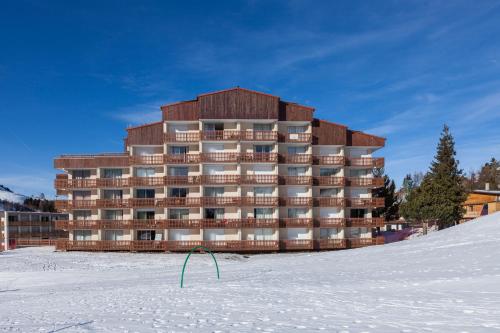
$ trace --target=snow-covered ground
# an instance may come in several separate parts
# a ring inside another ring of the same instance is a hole
[[[298,331],[307,332],[500,332],[500,213],[412,240],[369,248],[333,252],[259,255],[247,257],[229,254],[216,254],[221,270],[221,280],[216,279],[215,267],[207,254],[195,254],[188,264],[184,289],[179,289],[179,277],[185,254],[75,253],[54,253],[51,248],[21,249],[0,254],[0,331],[27,332],[290,332]]]

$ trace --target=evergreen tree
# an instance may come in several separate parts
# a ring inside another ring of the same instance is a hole
[[[497,190],[500,183],[500,162],[493,158],[491,160],[483,165],[478,175],[478,180],[477,185],[474,189],[484,189],[487,182],[491,190]]]
[[[399,206],[400,202],[397,196],[395,182],[386,175],[383,176],[384,182],[384,186],[376,189],[372,192],[374,197],[383,197],[385,201],[384,207],[377,208],[374,212],[374,216],[384,217],[386,221],[395,220],[399,218]]]

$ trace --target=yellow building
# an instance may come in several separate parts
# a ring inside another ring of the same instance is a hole
[[[464,215],[464,220],[466,221],[483,215],[487,215],[492,214],[495,212],[500,211],[500,190],[475,190],[468,194],[467,200],[464,203],[464,207],[466,211]]]

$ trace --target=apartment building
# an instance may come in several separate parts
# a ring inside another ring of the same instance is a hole
[[[55,225],[57,220],[68,220],[68,214],[41,212],[13,211],[0,211],[0,250],[7,250],[11,248],[29,246],[42,246],[55,245],[57,239],[68,237],[68,232],[56,229]]]
[[[314,108],[284,101],[280,97],[240,88],[200,95],[196,99],[162,106],[162,121],[128,128],[124,153],[92,155],[63,155],[55,159],[55,168],[65,171],[56,177],[55,186],[59,195],[67,195],[67,200],[58,200],[55,207],[69,213],[68,221],[57,221],[57,227],[69,231],[69,238],[59,241],[57,248],[61,250],[186,251],[197,245],[203,245],[214,251],[251,252],[342,249],[378,244],[384,241],[372,235],[372,229],[385,225],[382,219],[372,217],[372,209],[384,205],[384,198],[372,198],[372,189],[383,185],[383,179],[373,176],[372,169],[384,166],[384,159],[372,155],[385,144],[385,139],[358,131],[349,130],[346,126],[313,118]]]

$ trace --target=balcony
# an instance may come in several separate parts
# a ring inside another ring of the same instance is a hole
[[[167,243],[166,241],[146,240],[138,240],[134,241],[130,241],[130,251],[138,252],[141,251],[167,251],[168,247],[167,248]]]
[[[79,251],[130,251],[131,245],[131,241],[109,241],[103,240],[99,241],[89,240],[74,240],[58,239],[56,245],[56,250]]]
[[[382,227],[386,224],[383,218],[348,218],[347,221],[347,226],[352,227]]]
[[[130,199],[129,200],[129,207],[132,208],[147,208],[160,207],[164,207],[164,204],[165,198],[132,198]]]
[[[319,207],[344,207],[345,205],[345,200],[344,198],[336,197],[315,197],[314,200],[314,206]]]
[[[278,175],[242,175],[241,178],[241,184],[246,184],[244,185],[251,184],[249,185],[258,184],[277,184],[278,182]]]
[[[167,207],[200,207],[201,202],[201,198],[199,197],[166,197],[168,198],[164,198],[164,206]]]
[[[279,184],[282,185],[312,185],[312,177],[310,176],[280,176],[279,179]]]
[[[65,179],[57,177],[59,178],[55,180],[54,185],[56,189],[69,189],[90,188],[96,188],[97,184],[96,179],[89,179],[91,178],[83,179]]]
[[[384,244],[384,238],[382,237],[377,237],[375,238],[351,238],[347,239],[347,247],[350,248],[356,248],[374,245],[380,245]]]
[[[240,131],[238,130],[215,130],[213,131],[202,131],[201,134],[202,140],[213,141],[238,141],[240,138]]]
[[[244,228],[276,228],[279,226],[278,219],[272,218],[243,218],[245,219],[241,219],[241,227]]]
[[[170,240],[166,242],[167,244],[167,250],[170,251],[188,251],[192,249],[193,247],[202,245],[202,241],[174,241]]]
[[[165,142],[196,142],[200,141],[200,135],[199,131],[195,131],[197,132],[180,132],[166,133],[164,134],[164,138]]]
[[[313,164],[318,165],[332,165],[341,166],[345,165],[345,160],[344,156],[314,156],[313,159]]]
[[[239,154],[235,152],[213,152],[209,153],[201,153],[201,162],[204,163],[229,163],[233,162],[235,163],[239,161]]]
[[[243,240],[241,241],[240,242],[240,251],[244,252],[249,251],[247,252],[257,251],[255,252],[266,251],[278,251],[279,249],[279,242],[276,240]]]
[[[316,218],[315,221],[316,226],[323,228],[339,228],[346,227],[348,221],[344,218]]]
[[[241,220],[239,219],[202,219],[201,222],[203,228],[240,228],[241,224]]]
[[[136,186],[163,186],[164,184],[164,178],[162,177],[131,177],[130,180],[130,185],[135,187]]]
[[[280,206],[302,206],[300,207],[308,206],[306,207],[312,206],[313,202],[313,198],[309,197],[286,197],[284,198],[280,198]]]
[[[223,252],[236,252],[240,250],[241,245],[241,241],[239,240],[222,240],[220,241],[204,241],[203,240],[202,245],[212,251]]]
[[[167,219],[169,220],[165,220],[165,227],[168,229],[200,229],[201,227],[201,220],[195,219]]]
[[[204,206],[239,206],[241,203],[241,197],[226,197],[222,196],[220,197],[202,197],[201,200],[201,205]]]
[[[231,184],[235,185],[240,183],[240,176],[238,175],[202,175],[201,178],[202,184],[206,184],[215,185],[219,184],[223,185],[225,184],[229,185]]]
[[[312,134],[310,133],[279,133],[278,136],[279,142],[294,143],[310,143],[312,140]]]
[[[279,157],[279,161],[280,163],[289,164],[311,164],[312,162],[312,155],[310,154],[280,154]]]
[[[311,218],[284,218],[279,220],[280,224],[280,227],[285,228],[312,228],[313,226],[313,219]]]
[[[322,239],[315,241],[315,245],[316,249],[321,250],[346,249],[345,248],[347,247],[347,243],[346,239]]]
[[[348,161],[348,165],[354,167],[379,168],[380,168],[384,166],[384,158],[349,158]]]
[[[197,185],[201,184],[201,177],[199,176],[165,176],[164,179],[164,184],[167,185]]]
[[[255,152],[251,153],[243,153],[240,155],[240,159],[241,163],[276,163],[278,160],[278,154],[274,153],[258,153]]]
[[[146,155],[130,156],[130,164],[135,165],[160,165],[164,164],[164,155],[158,154],[156,155]]]
[[[348,185],[352,187],[379,187],[384,186],[384,179],[380,177],[376,177],[366,178],[359,177],[355,178],[348,178]]]
[[[127,187],[131,185],[130,184],[131,179],[129,178],[97,178],[96,181],[96,187],[99,188],[104,188],[108,187],[113,188]]]
[[[127,199],[118,198],[114,199],[99,199],[95,200],[95,208],[129,208],[130,206],[130,201]],[[73,206],[73,210],[77,207]],[[77,203],[77,200],[72,201]],[[84,201],[89,201],[87,200],[81,200]],[[82,208],[84,207],[80,207],[78,208]],[[89,200],[92,201],[94,200]]]
[[[243,206],[261,206],[259,207],[266,206],[278,206],[279,202],[279,198],[278,197],[256,196],[249,196],[245,197],[242,197],[241,204]]]
[[[243,141],[277,141],[278,136],[276,131],[243,131],[242,130],[240,139]]]
[[[283,250],[312,250],[313,248],[313,240],[303,239],[296,239],[294,240],[281,240],[280,243],[280,249]]]
[[[200,163],[200,156],[197,152],[192,154],[169,154],[165,155],[165,163],[168,164],[195,164]]]
[[[313,184],[317,186],[345,186],[346,182],[344,177],[330,176],[316,176],[318,177],[314,177]]]
[[[362,208],[366,207],[367,208],[382,207],[386,204],[384,198],[348,198],[347,197],[346,202],[347,207]]]

